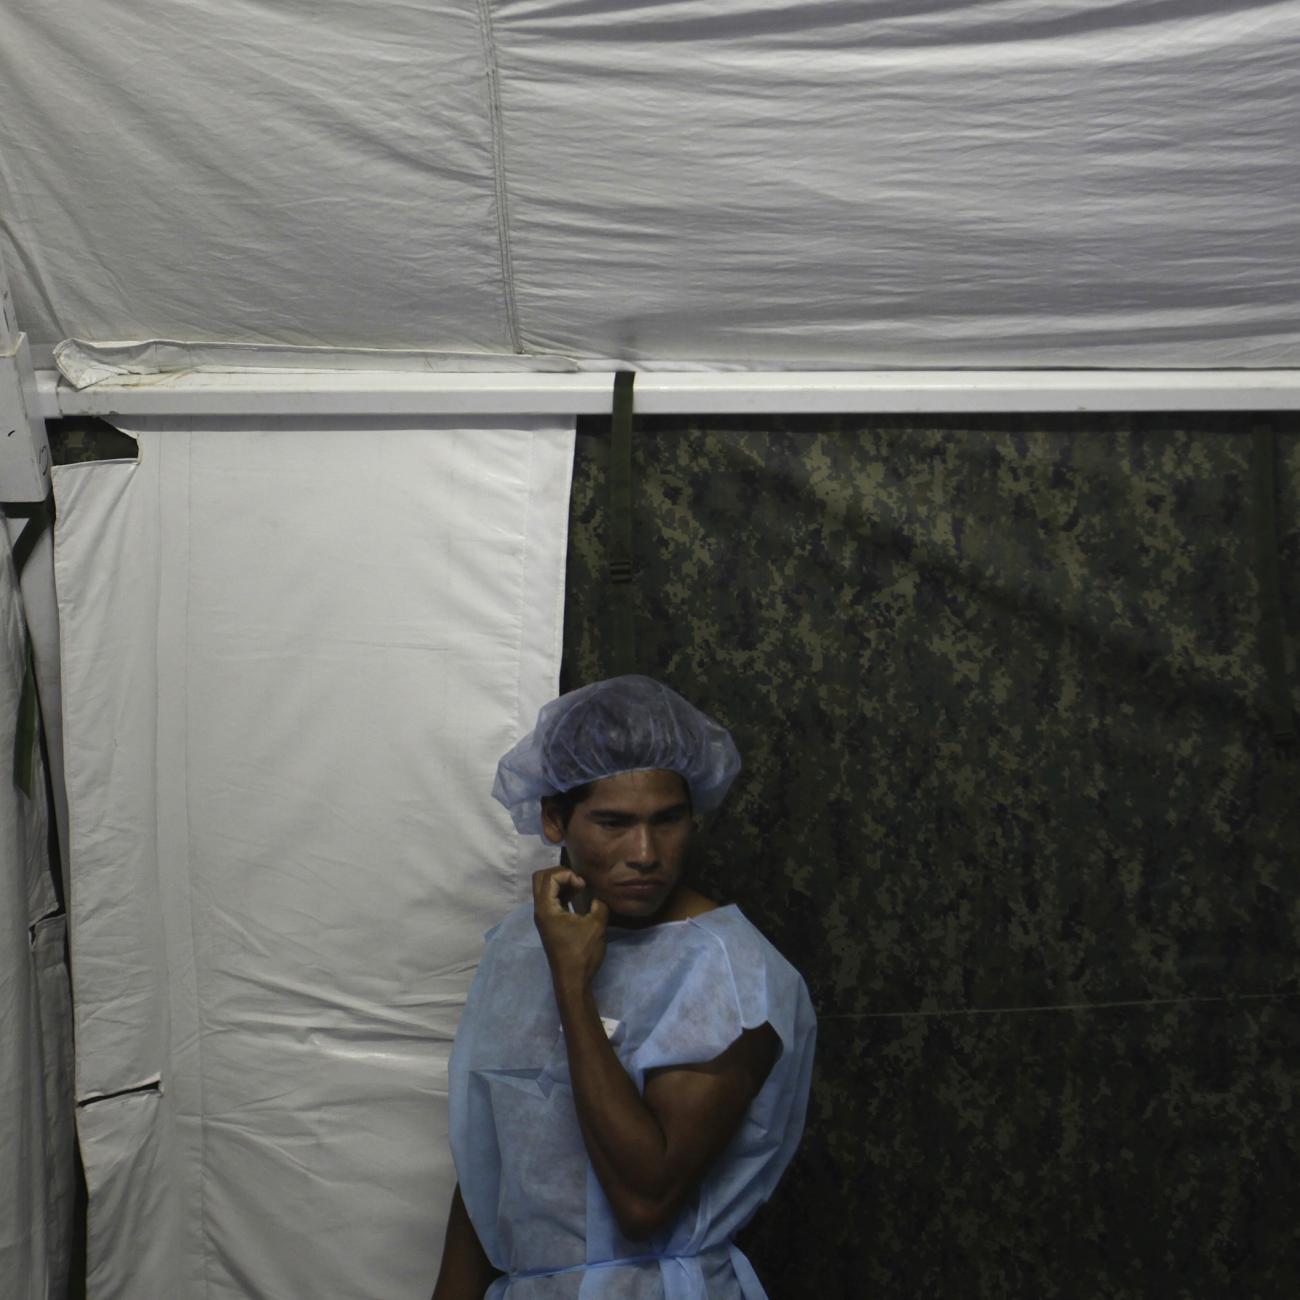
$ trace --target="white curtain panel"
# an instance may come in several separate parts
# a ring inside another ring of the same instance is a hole
[[[0,1295],[7,1300],[65,1300],[69,1265],[74,1162],[71,1080],[71,1018],[67,972],[63,959],[66,919],[59,914],[48,862],[46,792],[39,753],[35,754],[30,796],[14,782],[15,733],[27,661],[22,603],[6,540],[0,543],[0,1100]]]
[[[557,689],[573,422],[263,424],[174,421],[126,430],[138,438],[139,459],[58,468],[56,562],[63,650],[64,727],[70,818],[78,1119],[90,1192],[89,1291],[94,1300],[296,1300],[308,1296],[428,1300],[454,1175],[446,1145],[446,1060],[485,929],[525,894],[531,870],[552,860],[540,842],[522,842],[489,794],[496,760]]]

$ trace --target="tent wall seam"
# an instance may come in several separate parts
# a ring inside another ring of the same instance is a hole
[[[490,0],[479,0],[478,6],[488,92],[498,238],[507,326],[511,346],[516,353],[524,353],[518,320],[511,249],[508,194],[505,177],[504,131],[494,31]]]
[[[159,894],[164,900],[164,961],[167,972],[179,966],[193,973],[193,984],[174,993],[187,1001],[194,1029],[195,1076],[193,1100],[197,1125],[197,1250],[199,1293],[205,1300],[213,1295],[213,1255],[207,1192],[209,1132],[203,1022],[199,999],[198,941],[194,910],[195,881],[194,846],[191,834],[191,647],[193,643],[191,610],[194,455],[194,419],[181,421],[175,437],[156,442],[159,469],[153,484],[158,492],[159,538],[168,540],[158,557],[158,633],[163,638],[169,619],[177,619],[185,648],[171,673],[161,669],[165,658],[161,645],[156,660],[159,664],[156,757],[164,754],[163,734],[165,705],[181,713],[178,762],[160,764],[168,773],[169,788],[165,790],[157,776],[155,814],[159,824]],[[163,843],[160,808],[170,800],[180,824],[168,828],[183,847],[184,892],[173,912],[160,866]],[[176,1028],[170,979],[167,997],[168,1036],[165,1067],[176,1076]],[[168,475],[179,479],[176,500],[166,500]],[[181,962],[173,961],[172,945],[176,938],[185,946]],[[170,600],[175,602],[177,611],[164,610]],[[180,1104],[173,1084],[173,1106]],[[174,577],[169,585],[169,564]]]

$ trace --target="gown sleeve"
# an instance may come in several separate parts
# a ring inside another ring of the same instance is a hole
[[[721,1054],[744,1030],[770,1023],[780,1039],[781,1053],[736,1132],[670,1230],[661,1250],[676,1258],[705,1260],[715,1251],[729,1250],[733,1282],[717,1294],[761,1300],[764,1292],[747,1260],[732,1241],[774,1189],[794,1154],[802,1134],[810,1090],[816,1027],[812,1004],[802,977],[734,906],[695,917],[655,971],[654,994],[647,1006],[647,1031],[625,1062],[640,1088],[649,1070],[706,1062]],[[688,1294],[702,1296],[711,1293],[702,1283]]]
[[[629,1062],[642,1080],[647,1070],[705,1062],[717,1057],[745,1031],[769,1023],[781,1040],[783,1058],[802,1046],[812,1030],[812,1008],[801,976],[736,909],[722,909],[691,920],[686,940],[670,958],[656,983],[659,993],[645,1009],[647,1032]]]

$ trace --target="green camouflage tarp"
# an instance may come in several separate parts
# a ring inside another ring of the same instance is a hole
[[[700,835],[697,868],[705,889],[740,906],[806,974],[820,1017],[819,1058],[806,1138],[791,1175],[743,1240],[776,1300],[1286,1297],[1300,1294],[1297,1133],[1300,765],[1273,734],[1278,718],[1260,625],[1260,503],[1250,416],[638,420],[635,436],[635,667],[665,680],[733,729],[746,766],[728,803]],[[567,596],[565,687],[609,674],[611,660],[605,563],[607,420],[579,423]],[[1275,494],[1283,606],[1294,625],[1300,567],[1300,437],[1278,421]],[[1294,626],[1285,640],[1288,696],[1295,706]]]

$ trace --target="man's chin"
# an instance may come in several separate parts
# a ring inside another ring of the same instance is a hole
[[[652,890],[628,890],[612,891],[602,898],[615,920],[644,921],[652,919],[662,910],[667,898],[667,891],[662,888],[656,888]]]

